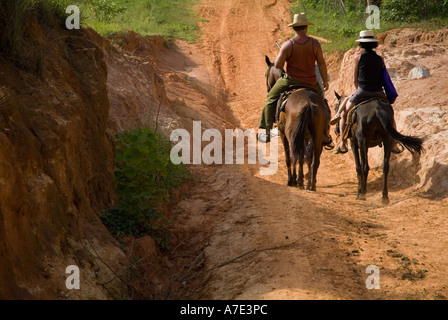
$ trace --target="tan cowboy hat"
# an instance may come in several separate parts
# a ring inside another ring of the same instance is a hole
[[[365,30],[360,32],[360,39],[354,41],[357,42],[377,42],[379,41],[374,38],[374,34],[373,30]]]
[[[301,13],[299,14],[295,14],[294,16],[293,23],[292,23],[287,26],[292,27],[304,26],[313,25],[313,23],[309,22],[305,13]]]

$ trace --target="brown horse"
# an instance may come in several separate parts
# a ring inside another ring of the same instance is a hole
[[[360,104],[354,112],[356,118],[350,130],[350,137],[351,147],[354,157],[358,179],[358,190],[357,199],[365,200],[367,189],[367,179],[369,170],[368,157],[368,149],[373,147],[382,145],[384,149],[383,172],[383,189],[382,200],[384,205],[389,203],[387,180],[389,169],[389,163],[393,141],[395,141],[403,146],[411,152],[420,155],[423,151],[423,139],[416,137],[403,135],[393,128],[393,122],[394,112],[391,105],[378,99],[374,99],[364,103]],[[335,92],[337,100],[336,110],[343,98]]]
[[[316,191],[316,177],[320,162],[320,158],[323,147],[324,133],[327,122],[326,107],[321,97],[316,93],[306,88],[299,88],[290,94],[284,108],[284,111],[280,112],[278,127],[285,152],[286,162],[288,173],[288,186],[296,186],[302,189],[304,188],[304,177],[303,166],[305,159],[308,166],[308,173],[307,190]],[[268,93],[283,72],[279,72],[266,55],[266,61],[268,68],[266,75]],[[296,170],[297,162],[299,166],[299,170],[298,177]]]

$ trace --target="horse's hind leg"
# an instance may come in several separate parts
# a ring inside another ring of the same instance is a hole
[[[311,186],[310,190],[312,191],[316,191],[317,177],[317,172],[320,165],[320,159],[322,151],[322,144],[320,143],[321,144],[315,142],[313,148],[314,149],[310,151],[313,152],[313,159],[311,168],[312,168],[311,176],[312,176],[311,182]]]
[[[384,154],[383,173],[383,177],[384,181],[382,199],[382,203],[385,205],[389,204],[390,201],[388,195],[388,187],[387,182],[390,165],[389,164],[390,154],[391,156],[392,140],[391,142],[389,138],[389,141],[383,143],[384,145]]]
[[[285,152],[285,157],[288,175],[288,179],[287,186],[294,186],[294,182],[292,173],[291,168],[291,156],[289,143],[286,137],[283,133],[280,133],[281,138]]]
[[[316,191],[314,190],[316,189],[313,190],[313,184],[314,168],[313,163],[314,165],[314,155],[313,146],[311,143],[307,145],[306,152],[306,160],[308,169],[308,173],[307,184],[306,190]]]
[[[298,163],[298,174],[297,187],[301,189],[304,189],[304,173],[303,169],[304,161],[304,157],[302,154],[299,156]]]
[[[361,139],[363,140],[360,140],[360,148],[361,168],[362,177],[361,182],[361,190],[360,188],[361,199],[364,200],[367,192],[367,180],[369,171],[368,156],[368,149],[367,144],[365,139]]]
[[[292,175],[292,185],[290,186],[296,186],[298,185],[297,174],[297,164],[298,160],[297,157],[292,154],[291,153],[291,157]]]
[[[354,139],[351,139],[351,148],[353,153],[356,169],[358,181],[358,188],[357,199],[362,199],[361,187],[362,185],[362,172],[360,159],[359,152],[359,147]]]

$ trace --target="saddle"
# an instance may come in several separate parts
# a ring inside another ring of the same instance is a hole
[[[285,106],[287,102],[290,95],[294,92],[300,89],[304,89],[315,93],[318,93],[316,89],[314,87],[304,84],[296,84],[288,87],[288,89],[281,94],[278,100],[276,109],[276,113],[275,122],[278,123],[280,122],[280,113],[285,111]]]
[[[377,100],[381,102],[389,104],[388,100],[376,97],[374,98],[367,98],[366,100],[362,101],[356,105],[348,112],[347,116],[347,120],[344,132],[341,134],[343,140],[348,140],[351,136],[351,129],[353,125],[354,124],[355,124],[357,120],[357,116],[356,111],[358,107],[364,104]]]

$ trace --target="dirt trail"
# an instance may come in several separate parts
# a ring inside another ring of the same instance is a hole
[[[202,177],[202,182],[192,187],[187,198],[178,204],[181,225],[194,225],[196,230],[206,231],[210,239],[203,249],[204,265],[199,270],[195,269],[197,281],[172,296],[176,298],[211,299],[438,299],[448,297],[446,257],[448,253],[448,234],[447,198],[432,199],[415,189],[415,185],[390,180],[390,206],[381,205],[382,170],[371,165],[367,201],[355,201],[357,182],[351,153],[336,156],[330,151],[324,151],[317,179],[317,192],[308,192],[284,186],[287,180],[283,149],[279,144],[279,166],[277,175],[261,176],[257,165],[198,166],[192,169]],[[275,41],[282,42],[292,34],[287,25],[291,18],[288,0],[267,0],[229,1],[203,0],[200,9],[200,15],[208,21],[202,23],[203,38],[200,44],[192,45],[176,42],[175,52],[189,57],[177,66],[187,79],[207,92],[209,105],[214,105],[218,119],[209,119],[209,114],[204,111],[206,126],[231,124],[244,129],[256,128],[266,94],[264,82],[265,65],[264,54],[274,58],[277,52]],[[380,268],[380,290],[366,290],[366,267],[375,264]],[[164,71],[164,75],[168,96],[174,99],[180,89],[169,85],[179,84],[178,79]],[[197,95],[185,96],[185,105],[202,107]],[[214,267],[246,253],[243,257],[219,267]],[[199,113],[190,113],[190,119],[201,120]],[[335,87],[337,74],[333,73],[331,86]],[[173,62],[172,56],[166,55],[165,62]],[[202,239],[191,244],[197,247]],[[336,71],[340,65],[331,66]]]

